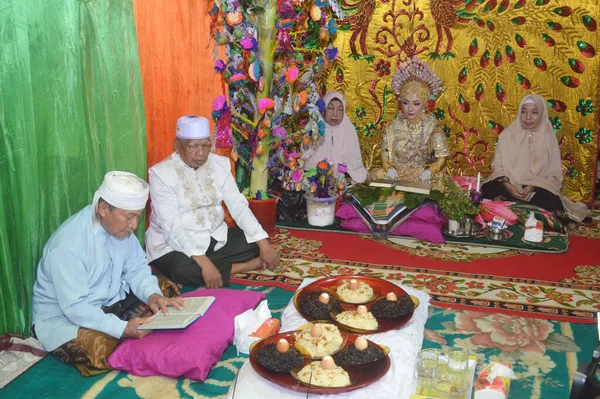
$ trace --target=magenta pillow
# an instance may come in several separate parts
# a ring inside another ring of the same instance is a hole
[[[445,243],[445,239],[443,237],[441,229],[442,223],[438,223],[421,220],[417,220],[409,219],[396,228],[396,229],[389,233],[389,235],[396,235],[413,237],[418,239],[436,243]]]
[[[108,360],[109,365],[114,369],[126,371],[132,374],[142,376],[156,376],[160,375],[175,378],[183,377],[201,381],[205,379],[213,365],[220,360],[223,353],[233,341],[234,335],[234,317],[254,307],[266,297],[263,293],[249,291],[225,289],[200,289],[195,291],[183,294],[182,297],[206,296],[213,296],[217,298],[205,315],[201,317],[185,329],[179,330],[160,330],[154,331],[142,339],[126,339],[111,355]]]

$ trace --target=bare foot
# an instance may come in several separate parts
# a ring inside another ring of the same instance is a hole
[[[232,264],[232,269],[231,274],[242,273],[257,270],[262,268],[262,262],[260,258],[261,257],[257,257],[243,263],[236,263]]]

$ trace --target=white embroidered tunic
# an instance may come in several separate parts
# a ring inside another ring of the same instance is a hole
[[[176,152],[148,170],[152,211],[150,218],[150,225],[146,233],[146,250],[149,263],[172,251],[181,252],[190,257],[204,255],[210,245],[211,237],[217,241],[215,250],[222,248],[227,242],[227,226],[224,219],[223,201],[227,206],[232,217],[243,231],[248,242],[255,242],[269,237],[248,207],[248,202],[238,189],[230,170],[230,163],[227,158],[211,153],[206,163],[198,169],[190,168]]]

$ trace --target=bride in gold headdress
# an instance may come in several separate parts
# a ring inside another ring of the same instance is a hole
[[[429,67],[425,62],[420,61],[417,57],[413,57],[400,66],[392,81],[392,87],[402,104],[402,110],[388,126],[383,135],[381,154],[383,168],[371,171],[371,179],[382,179],[430,182],[434,183],[439,181],[439,177],[444,171],[449,152],[445,136],[437,124],[436,117],[426,112],[429,99],[434,98],[442,91],[442,85],[440,79]]]

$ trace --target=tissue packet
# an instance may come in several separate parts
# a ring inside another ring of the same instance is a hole
[[[239,356],[240,353],[249,354],[250,346],[255,342],[263,338],[250,336],[258,330],[265,321],[271,318],[271,313],[268,307],[267,300],[263,300],[257,307],[256,309],[250,309],[243,313],[236,316],[234,320],[235,328],[234,342]]]
[[[494,216],[491,222],[491,227],[502,229],[504,229],[506,225],[506,219],[503,218],[498,216]]]
[[[541,242],[543,239],[543,223],[535,218],[534,212],[530,212],[528,219],[525,224],[524,240],[532,242]]]
[[[516,377],[509,363],[500,363],[494,362],[484,365],[480,370],[475,385],[475,390],[474,399],[505,399],[508,397],[511,381]]]

